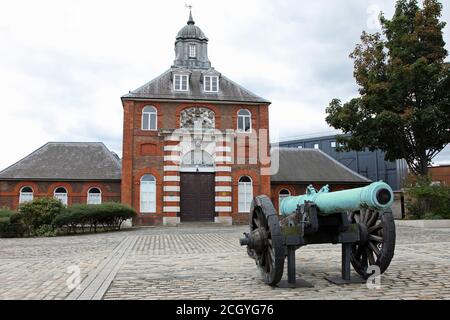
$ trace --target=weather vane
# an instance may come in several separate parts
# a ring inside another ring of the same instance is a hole
[[[185,4],[185,8],[189,8],[190,11],[192,9],[192,5],[188,4]]]

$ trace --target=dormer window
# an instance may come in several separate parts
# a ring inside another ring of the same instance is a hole
[[[204,91],[207,92],[218,92],[219,90],[219,85],[218,76],[204,76]]]
[[[196,45],[194,44],[190,44],[189,47],[189,57],[191,58],[195,58],[196,56]]]
[[[174,82],[173,80],[174,86],[174,90],[177,91],[187,91],[189,90],[188,83],[188,75],[181,75],[178,74],[174,75]]]

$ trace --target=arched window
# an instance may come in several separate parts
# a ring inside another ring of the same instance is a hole
[[[242,109],[238,111],[238,118],[237,127],[239,132],[251,133],[251,114],[249,110],[245,109]]]
[[[281,189],[279,193],[279,198],[278,205],[280,214],[281,212],[281,203],[283,199],[290,196],[291,195],[289,190],[285,189]]]
[[[141,178],[140,185],[140,212],[145,213],[156,213],[156,180],[154,176],[147,174]]]
[[[33,199],[33,191],[31,187],[25,186],[20,189],[19,200],[19,204],[20,204],[34,200]]]
[[[195,165],[206,166],[213,166],[214,164],[214,160],[211,155],[207,152],[202,150],[193,150],[195,151],[190,151],[185,154],[182,159],[182,165],[185,166],[191,166]]]
[[[157,128],[157,109],[153,106],[146,106],[143,108],[142,117],[142,130],[156,130]]]
[[[239,180],[238,185],[238,211],[241,212],[250,212],[250,208],[253,197],[253,190],[252,181],[250,177],[246,176],[242,176]]]
[[[93,187],[88,190],[87,200],[87,204],[101,204],[102,202],[101,190],[99,188]]]
[[[63,187],[59,187],[54,190],[54,197],[59,200],[60,200],[63,205],[67,206],[68,202],[67,190]]]

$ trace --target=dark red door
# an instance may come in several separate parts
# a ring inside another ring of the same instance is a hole
[[[215,207],[214,198],[215,192],[214,173],[181,173],[180,196],[180,210],[181,212],[180,217],[182,222],[191,221],[214,221],[214,205]]]

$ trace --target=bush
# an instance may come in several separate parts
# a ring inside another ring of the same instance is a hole
[[[43,225],[33,231],[33,235],[39,237],[51,237],[56,236],[56,232],[54,228],[50,225]]]
[[[407,189],[407,193],[411,199],[406,205],[410,215],[416,219],[450,219],[450,187],[430,184],[429,180],[425,179],[426,180],[418,180],[415,185]]]
[[[37,198],[30,202],[27,202],[20,205],[19,211],[22,215],[22,220],[30,235],[34,234],[36,230],[45,225],[47,226],[51,226],[53,221],[57,215],[61,213],[64,208],[63,204],[57,199],[51,198],[41,197],[43,198]]]
[[[63,210],[61,214],[57,215],[53,221],[53,225],[60,228],[65,228],[69,233],[72,232],[76,233],[77,228],[81,228],[83,233],[87,227],[91,231],[96,232],[99,226],[106,230],[119,230],[122,222],[135,216],[136,212],[130,207],[116,203],[105,203],[97,205],[81,204],[74,205]]]
[[[6,209],[0,209],[0,222],[3,221],[9,221],[10,217],[17,213]]]
[[[5,210],[1,210],[0,213],[0,237],[4,238],[19,237],[23,236],[25,232],[25,229],[21,219],[23,217],[18,213],[14,212]]]

